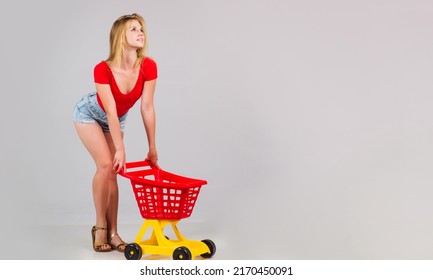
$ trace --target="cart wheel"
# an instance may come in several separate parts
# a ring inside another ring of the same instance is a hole
[[[140,260],[142,256],[142,250],[140,246],[136,243],[132,243],[127,245],[124,251],[125,258],[128,260]]]
[[[210,251],[210,253],[205,253],[201,255],[204,258],[211,258],[216,252],[216,247],[215,243],[211,240],[207,239],[201,241],[206,244],[208,247]]]
[[[173,259],[176,260],[191,260],[192,256],[190,250],[186,247],[182,246],[175,249],[173,253]]]

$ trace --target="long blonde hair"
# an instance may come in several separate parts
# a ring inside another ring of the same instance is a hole
[[[144,36],[144,44],[143,48],[137,49],[137,60],[135,66],[141,65],[142,60],[146,57],[147,45],[147,35],[145,23],[143,17],[135,13],[129,15],[124,15],[118,18],[113,24],[110,33],[110,51],[108,59],[105,61],[110,65],[118,66],[120,65],[123,53],[126,43],[126,31],[128,27],[129,22],[134,19],[138,21],[142,27]]]

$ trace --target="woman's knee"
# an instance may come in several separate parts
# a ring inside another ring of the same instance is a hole
[[[111,167],[111,170],[108,176],[110,182],[117,182],[117,174]]]
[[[108,160],[98,163],[97,168],[97,172],[104,175],[104,176],[110,177],[113,170],[112,168],[113,164],[112,161]]]

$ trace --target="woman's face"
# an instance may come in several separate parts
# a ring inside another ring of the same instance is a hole
[[[142,27],[139,22],[139,21],[134,19],[129,22],[128,25],[126,33],[126,42],[129,47],[137,48],[141,48],[144,47],[144,40],[145,40],[143,31]]]

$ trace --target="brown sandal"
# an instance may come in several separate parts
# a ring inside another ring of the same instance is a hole
[[[92,240],[93,248],[96,252],[108,252],[112,249],[110,244],[106,243],[95,243],[95,234],[97,230],[107,230],[107,228],[100,227],[94,226],[93,225],[91,232],[92,236]],[[108,248],[104,249],[101,248],[104,246],[109,246]]]
[[[127,245],[127,243],[121,242],[116,246],[117,245],[113,245],[112,246],[111,241],[116,235],[120,237],[118,233],[115,233],[111,234],[111,235],[109,239],[109,243],[112,249],[114,249],[120,252],[124,252],[125,249]]]

